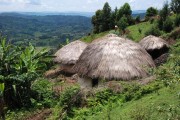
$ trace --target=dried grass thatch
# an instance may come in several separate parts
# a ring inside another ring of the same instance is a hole
[[[158,58],[158,57],[167,52],[168,52],[169,46],[169,45],[166,41],[161,38],[150,35],[151,36],[148,36],[142,39],[139,43],[145,50],[146,48],[146,50],[153,58],[154,59]]]
[[[79,40],[75,40],[77,41],[74,41],[68,44],[62,48],[58,50],[55,54],[56,58],[54,59],[54,63],[55,62],[66,65],[66,64],[69,65],[75,64],[77,60],[78,60],[80,55],[81,55],[83,51],[87,46],[87,44]]]
[[[147,50],[162,49],[164,47],[165,47],[169,48],[169,44],[164,40],[162,38],[151,35],[148,36],[142,39],[139,43],[141,46]]]
[[[148,75],[147,68],[151,67],[155,67],[154,63],[152,59],[148,53],[142,48],[141,49],[140,45],[130,40],[123,38],[111,36],[108,35],[106,36],[96,40],[90,44],[86,48],[81,55],[79,59],[75,65],[73,69],[80,75],[82,76],[86,76],[94,79],[95,78],[100,78],[108,80],[116,79],[117,80],[130,80],[130,79],[146,77]]]

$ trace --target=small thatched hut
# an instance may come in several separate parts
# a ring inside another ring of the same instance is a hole
[[[155,67],[154,63],[151,57],[144,49],[140,47],[140,45],[130,40],[113,35],[108,35],[106,36],[101,38],[93,41],[92,43],[88,45],[81,55],[74,67],[74,69],[81,77],[78,81],[81,85],[83,87],[92,87],[98,84],[99,80],[103,79],[106,80],[131,80],[136,78],[140,78],[148,76],[148,71],[146,70],[150,67]]]
[[[160,56],[165,53],[167,53],[169,49],[169,45],[166,41],[161,38],[150,35],[151,36],[148,36],[142,39],[139,43],[152,57],[154,59],[158,58]]]
[[[73,66],[79,58],[83,51],[87,46],[87,44],[79,40],[75,40],[77,41],[74,41],[70,43],[58,50],[55,54],[56,57],[54,58],[54,62],[60,64],[60,65],[62,69],[65,73],[74,73],[74,71],[72,69]]]

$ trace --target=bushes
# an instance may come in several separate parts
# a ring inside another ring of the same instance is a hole
[[[56,98],[52,89],[53,84],[47,80],[42,78],[43,79],[39,79],[37,80],[33,83],[31,88],[33,92],[33,96],[32,97],[34,98],[31,98],[31,101],[34,107],[49,107],[53,106],[54,102],[55,104],[57,100],[57,96]]]
[[[162,66],[161,66],[156,70],[156,74],[157,74],[159,80],[162,80],[165,86],[170,86],[170,87],[174,85],[179,82],[180,82],[180,61],[179,46],[180,44],[178,43],[173,46],[173,50],[171,50],[171,54],[169,58],[167,63]]]
[[[168,18],[164,21],[163,26],[163,30],[166,32],[171,32],[171,31],[173,28],[173,21],[169,18]]]
[[[156,36],[160,36],[161,35],[161,31],[157,28],[158,27],[152,26],[150,29],[145,32],[145,36],[152,35]]]
[[[170,38],[176,39],[180,38],[180,27],[179,27],[175,29],[167,36]]]
[[[180,14],[178,14],[175,19],[175,26],[178,26],[179,28],[180,24]]]
[[[129,24],[128,25],[128,20],[124,15],[118,22],[118,26],[124,33],[126,28]]]

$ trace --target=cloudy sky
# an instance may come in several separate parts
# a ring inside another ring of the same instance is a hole
[[[64,12],[69,11],[88,12],[94,12],[98,9],[101,9],[106,1],[109,3],[112,8],[113,9],[114,9],[116,5],[118,8],[124,4],[126,2],[128,2],[131,6],[133,11],[134,10],[146,10],[148,7],[153,6],[157,8],[161,8],[165,0],[0,0],[0,12],[11,11],[15,11],[34,12]],[[167,0],[169,1],[171,0]]]

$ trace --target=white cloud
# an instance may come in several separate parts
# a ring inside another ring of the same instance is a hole
[[[10,4],[26,4],[37,5],[41,5],[41,1],[39,0],[0,0],[0,3],[3,3],[7,5]]]
[[[41,5],[41,1],[39,0],[27,0],[27,4],[36,5]]]
[[[134,3],[136,1],[134,0],[130,0],[129,3]]]
[[[88,5],[89,4],[94,3],[100,1],[98,0],[87,0]]]
[[[60,11],[58,12],[65,11],[81,11],[86,12],[84,11],[91,12],[89,11],[94,12],[99,9],[102,9],[105,2],[108,2],[112,9],[113,9],[116,7],[120,8],[125,2],[128,2],[133,10],[145,10],[149,7],[152,6],[154,7],[161,8],[165,0],[75,0],[77,1],[71,0],[0,0],[0,11],[41,11]],[[169,0],[167,1],[172,1],[170,0]]]

